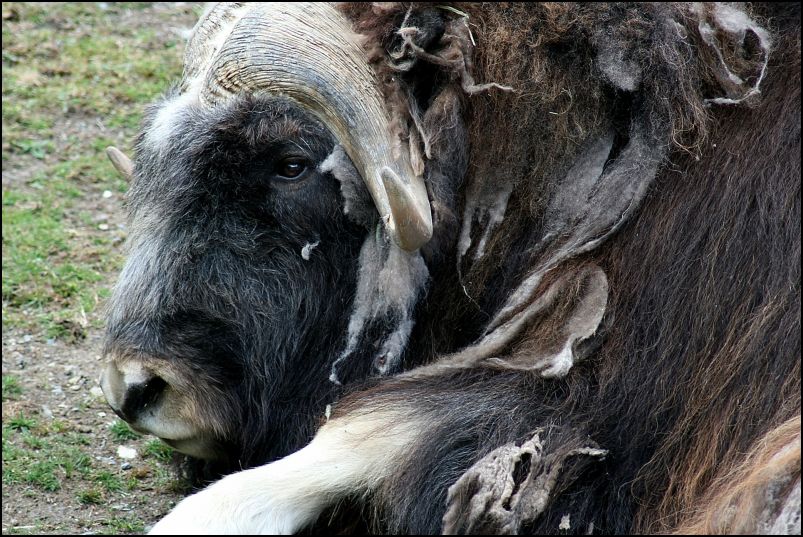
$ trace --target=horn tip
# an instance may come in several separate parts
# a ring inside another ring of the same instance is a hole
[[[130,180],[133,174],[133,163],[125,154],[114,146],[108,146],[105,151],[107,156],[115,168],[123,175],[125,179]]]
[[[389,216],[385,223],[389,233],[399,247],[409,252],[417,250],[431,239],[433,232],[433,226],[429,201],[426,197],[426,190],[423,189],[424,200],[420,199],[422,193],[416,192],[413,182],[407,177],[401,177],[388,167],[383,167],[380,171],[379,176],[385,190],[390,211]]]

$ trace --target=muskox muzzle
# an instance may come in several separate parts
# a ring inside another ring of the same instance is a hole
[[[150,372],[139,364],[129,362],[123,371],[116,363],[110,363],[101,376],[100,385],[113,411],[121,418],[129,423],[136,424],[141,419],[145,419],[155,411],[167,384],[161,377]]]
[[[200,458],[210,460],[217,458],[216,426],[210,426],[210,416],[200,408],[204,403],[198,400],[198,386],[192,386],[189,377],[162,360],[140,356],[135,358],[119,355],[114,355],[100,376],[100,386],[112,410],[134,430],[143,434],[153,434],[183,453]],[[209,390],[199,392],[210,394]]]

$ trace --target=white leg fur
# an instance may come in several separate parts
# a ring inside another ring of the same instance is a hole
[[[164,535],[213,534],[291,534],[315,521],[323,510],[348,494],[373,491],[415,440],[417,427],[397,414],[384,411],[371,414],[350,415],[332,421],[323,426],[309,445],[299,451],[271,464],[230,475],[198,493],[183,500],[151,530],[150,534]]]

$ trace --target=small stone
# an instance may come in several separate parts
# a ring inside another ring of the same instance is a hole
[[[46,419],[52,419],[53,417],[53,413],[51,409],[46,405],[42,405],[41,410],[41,415]]]
[[[30,334],[27,334],[23,336],[23,342],[27,343],[31,342],[33,338]]]
[[[132,475],[138,479],[142,479],[149,476],[151,472],[150,468],[146,466],[139,466],[133,469]]]
[[[61,395],[63,394],[63,390],[61,386],[59,385],[54,385],[50,392],[54,394],[55,395]]]
[[[124,470],[129,470],[133,468],[133,467],[130,463],[126,462],[121,464],[121,469]]]
[[[99,225],[98,224],[98,229],[103,230],[101,231],[106,231],[109,229],[109,225],[104,223],[103,223]]]
[[[117,457],[124,459],[129,460],[133,459],[137,457],[137,452],[134,448],[126,446],[120,446],[117,450]]]
[[[107,417],[107,413],[105,412],[97,412],[97,416],[101,418],[103,418]]]
[[[105,190],[104,192],[103,190],[102,197],[105,199],[111,198],[113,194],[112,193],[110,190]]]
[[[97,386],[93,386],[90,390],[90,394],[95,397],[101,397],[103,396],[103,392],[101,388]]]

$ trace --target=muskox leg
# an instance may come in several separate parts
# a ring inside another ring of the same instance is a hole
[[[351,414],[366,409],[398,409],[402,417],[415,423],[416,431],[407,447],[395,458],[369,499],[371,509],[365,511],[375,515],[374,526],[389,534],[439,534],[444,532],[498,534],[513,528],[532,528],[537,521],[536,531],[558,531],[564,511],[554,503],[559,492],[578,478],[600,470],[605,451],[590,438],[587,423],[581,420],[572,423],[561,409],[571,395],[589,390],[587,375],[572,375],[559,379],[544,379],[536,373],[477,367],[451,371],[430,369],[404,374],[347,397],[338,404],[337,413]],[[575,519],[576,528],[583,522]]]
[[[291,534],[315,521],[321,512],[344,496],[373,490],[415,439],[419,426],[400,412],[385,409],[375,412],[353,412],[327,422],[306,447],[276,462],[230,475],[180,502],[169,515],[156,524],[150,534]]]
[[[566,379],[545,380],[534,374],[476,368],[448,371],[432,376],[403,376],[381,380],[374,386],[349,395],[337,404],[332,416],[307,447],[272,464],[231,475],[181,502],[168,516],[155,526],[152,533],[292,533],[314,522],[324,510],[347,498],[365,498],[372,505],[368,512],[379,516],[371,523],[390,533],[441,533],[449,489],[470,468],[495,449],[507,445],[524,445],[538,429],[539,457],[547,463],[564,451],[569,458],[559,464],[575,475],[593,459],[573,455],[587,438],[586,430],[556,424],[552,412],[568,395]],[[526,472],[516,463],[508,466],[518,474],[519,484],[537,480],[539,469],[535,463]],[[555,474],[550,481],[563,481],[566,476]],[[582,382],[578,375],[573,382]]]

